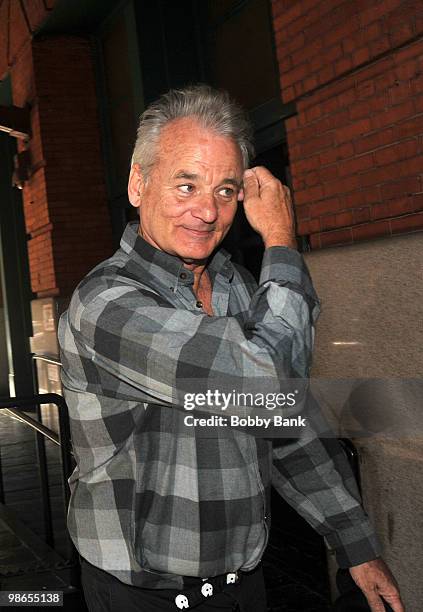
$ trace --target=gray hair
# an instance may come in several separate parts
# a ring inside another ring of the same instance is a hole
[[[147,108],[141,116],[132,157],[131,164],[138,163],[143,173],[147,177],[155,161],[157,146],[161,131],[169,122],[180,118],[191,117],[197,120],[202,127],[215,131],[218,135],[231,138],[239,146],[244,164],[244,169],[248,167],[250,160],[254,157],[253,134],[252,126],[246,113],[238,103],[231,99],[227,92],[214,89],[207,85],[200,84],[190,86],[177,90],[171,90],[164,94]]]

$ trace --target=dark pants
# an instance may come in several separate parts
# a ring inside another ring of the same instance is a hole
[[[175,598],[181,591],[170,589],[148,589],[136,587],[123,583],[115,577],[81,559],[81,577],[84,594],[88,609],[92,612],[176,612],[178,609],[175,603]],[[197,612],[231,611],[248,612],[266,612],[266,596],[261,565],[250,573],[243,573],[239,583],[229,585],[226,592],[217,593],[193,608]]]

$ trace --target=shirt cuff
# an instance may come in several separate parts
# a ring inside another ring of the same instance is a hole
[[[340,568],[344,569],[373,560],[381,556],[382,552],[382,548],[380,542],[367,516],[360,525],[359,528],[355,525],[329,535],[325,536],[325,541],[328,548],[335,553],[337,563]]]
[[[275,246],[265,250],[263,257],[259,284],[262,285],[267,282],[272,281],[296,290],[304,295],[312,313],[312,321],[316,321],[320,312],[320,303],[314,288],[309,271],[302,255],[297,251],[288,247],[283,247]]]

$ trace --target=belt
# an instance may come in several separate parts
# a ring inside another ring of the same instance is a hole
[[[198,584],[191,588],[186,589],[180,592],[175,598],[175,604],[177,609],[190,609],[195,607],[201,603],[207,598],[212,596],[213,594],[225,591],[231,588],[231,585],[241,582],[241,574],[237,572],[219,575],[211,578],[202,579],[200,578],[187,577],[186,581],[188,584],[198,580]]]

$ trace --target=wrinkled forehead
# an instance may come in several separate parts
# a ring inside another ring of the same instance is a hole
[[[243,164],[241,151],[238,145],[232,138],[221,135],[210,129],[205,128],[192,118],[184,118],[173,121],[163,128],[156,151],[156,163],[170,167],[171,174],[176,175],[184,172],[188,174],[199,174],[210,180],[211,175],[223,174],[233,178],[240,177],[243,170]]]

